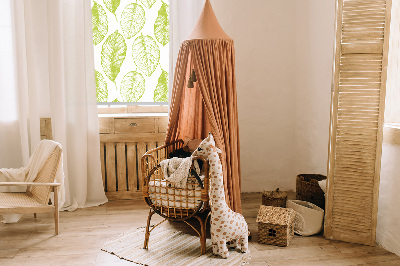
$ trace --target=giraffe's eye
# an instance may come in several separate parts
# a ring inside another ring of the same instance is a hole
[[[200,151],[204,150],[203,149],[199,147],[197,150]]]

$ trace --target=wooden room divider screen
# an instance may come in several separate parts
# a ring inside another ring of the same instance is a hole
[[[376,232],[378,198],[381,150],[387,67],[388,44],[391,6],[391,0],[338,0],[336,11],[336,37],[334,71],[332,94],[330,135],[328,171],[328,185],[325,227],[325,234],[326,238],[369,245],[374,245]]]

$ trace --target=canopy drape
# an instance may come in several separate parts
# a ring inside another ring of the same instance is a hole
[[[195,139],[204,139],[210,131],[215,139],[217,147],[222,150],[221,160],[223,169],[226,200],[231,209],[237,212],[241,212],[241,192],[239,136],[236,87],[235,78],[235,61],[234,42],[230,39],[195,39],[184,41],[181,46],[176,64],[170,109],[169,125],[166,138],[166,144],[178,139],[190,138]],[[187,83],[190,73],[194,68],[197,80],[194,84],[194,88],[188,88]]]

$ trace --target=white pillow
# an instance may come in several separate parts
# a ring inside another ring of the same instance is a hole
[[[323,179],[325,180],[318,181],[318,183],[321,188],[326,195],[326,183],[327,179]]]

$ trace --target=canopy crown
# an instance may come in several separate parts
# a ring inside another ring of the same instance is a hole
[[[218,21],[211,5],[210,0],[206,0],[204,7],[202,11],[194,29],[188,38],[189,40],[194,39],[231,39],[224,31]]]

